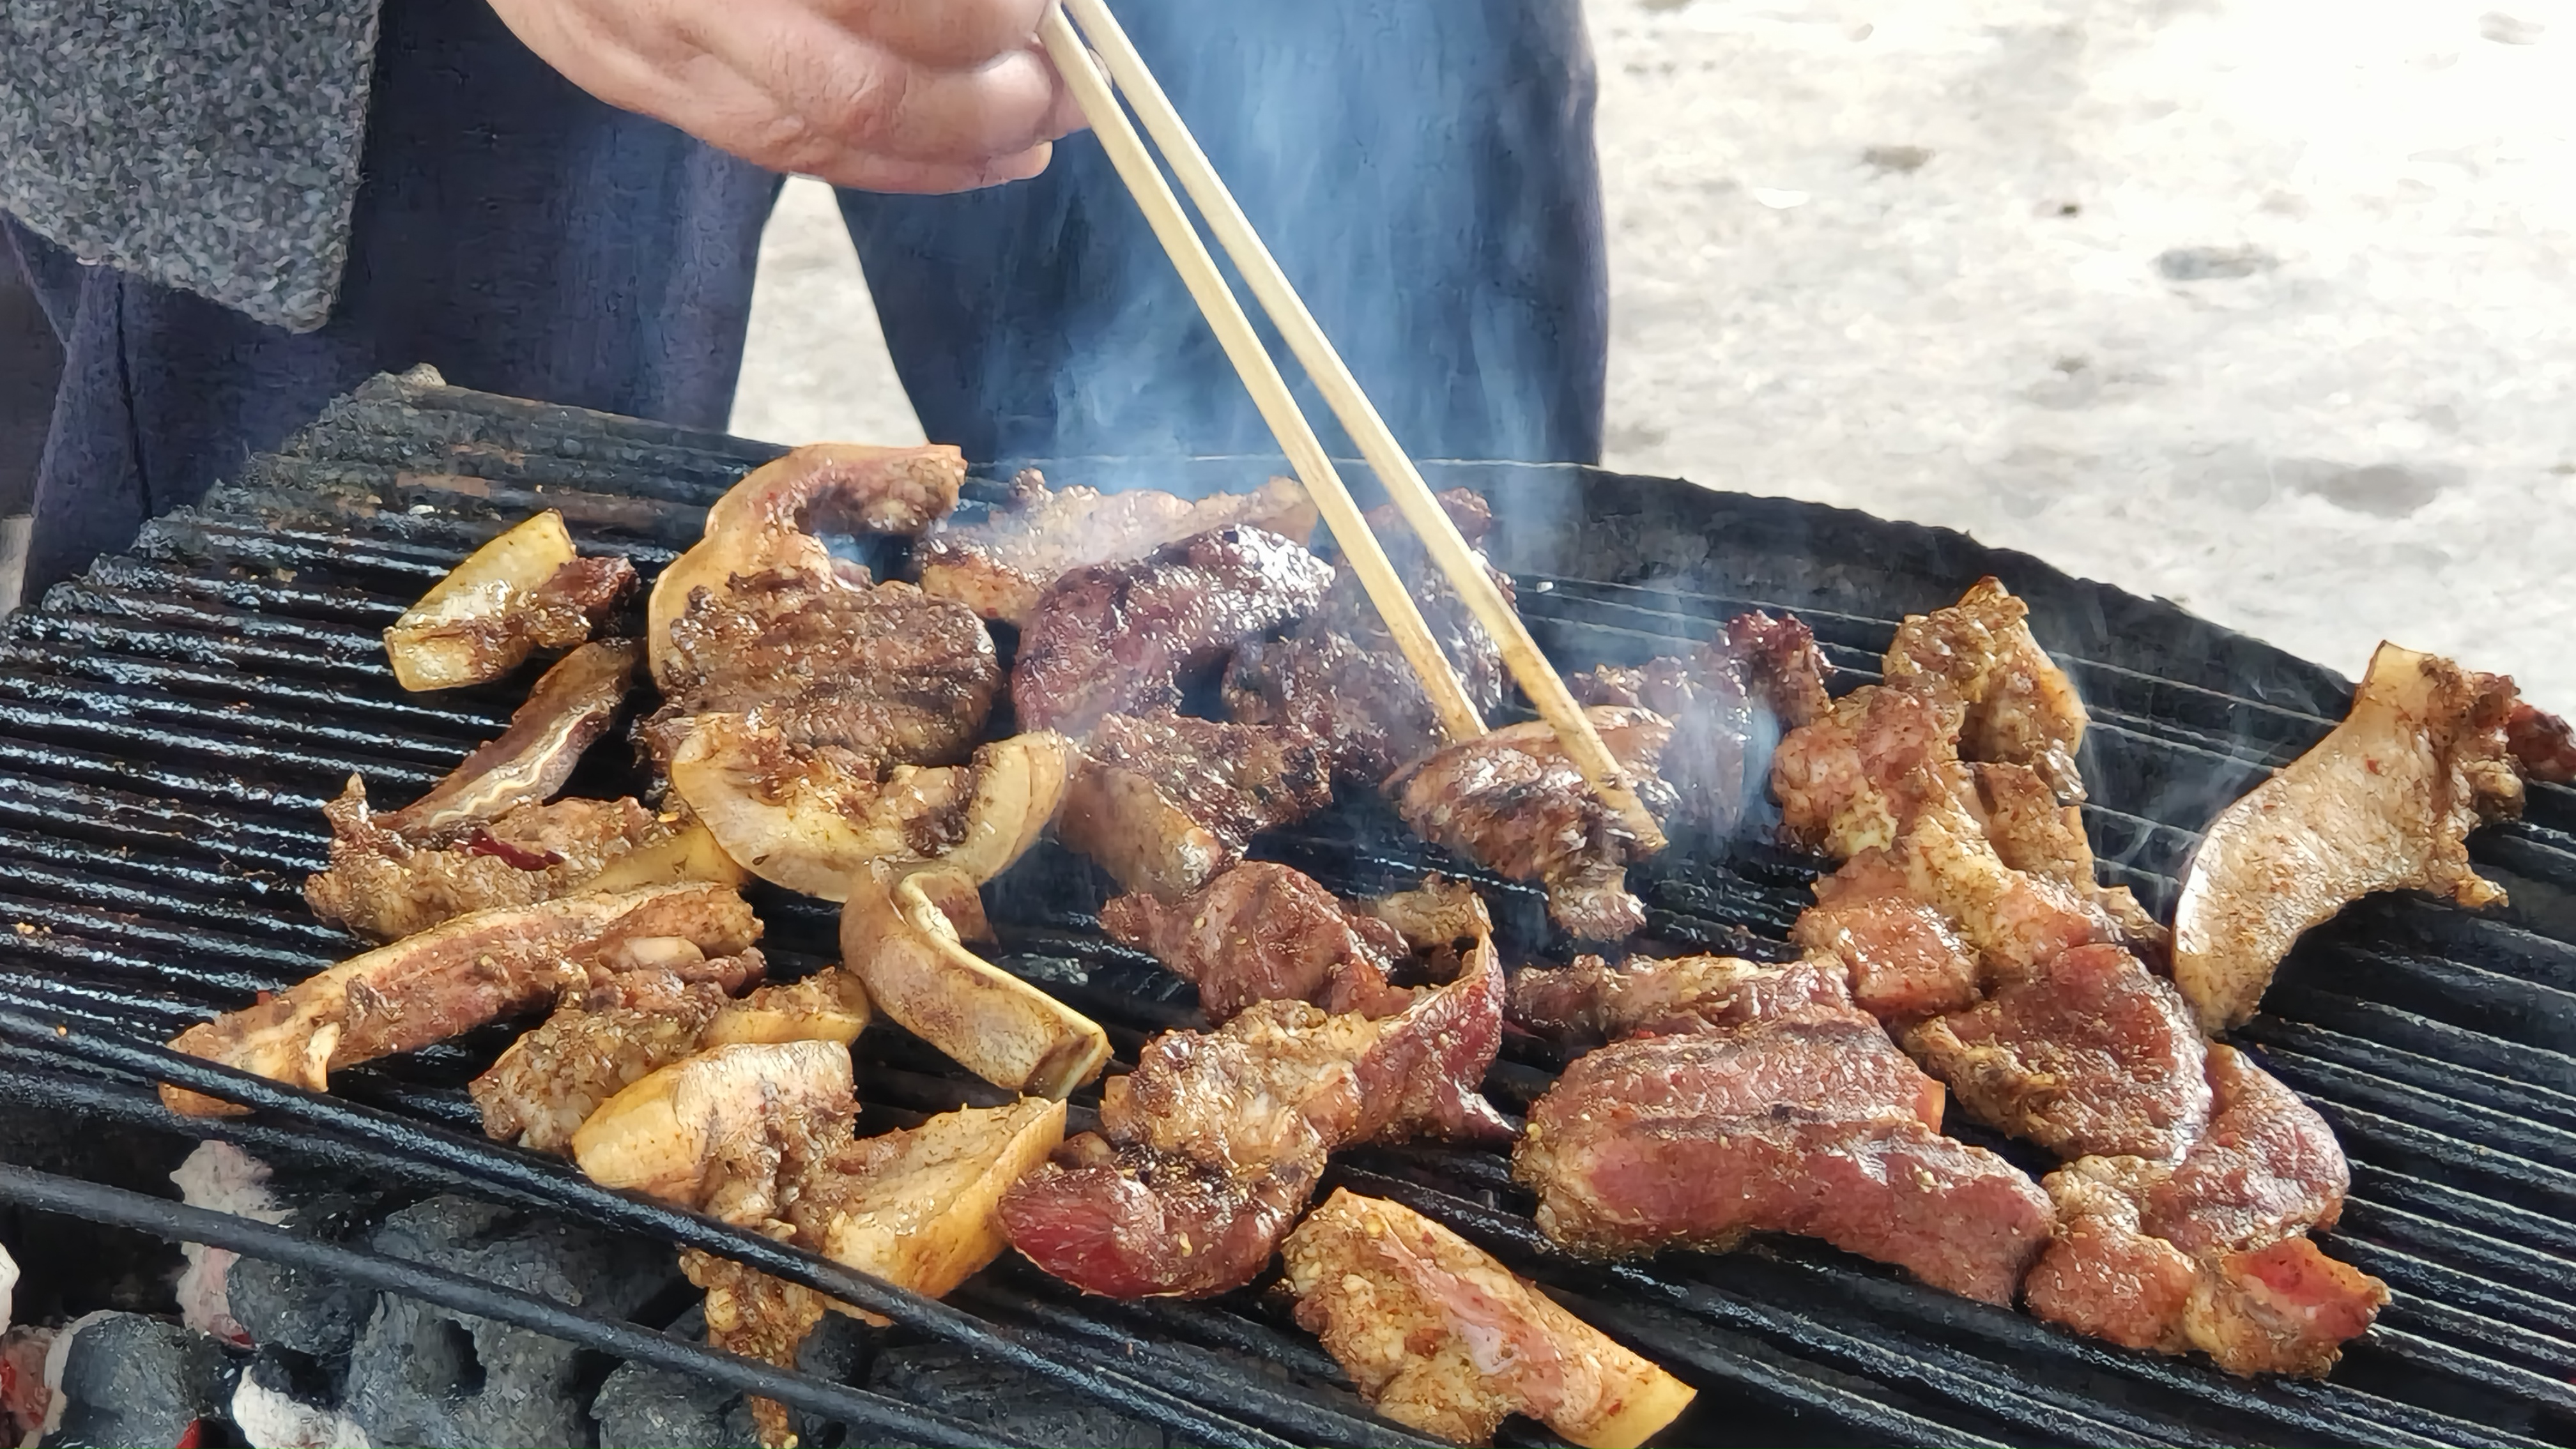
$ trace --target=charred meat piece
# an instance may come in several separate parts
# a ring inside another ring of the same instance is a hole
[[[2283,956],[2299,936],[2365,893],[2405,888],[2445,895],[2471,909],[2504,902],[2505,892],[2472,871],[2464,839],[2477,825],[2520,814],[2524,789],[2507,741],[2517,697],[2510,678],[2466,671],[2447,659],[2381,644],[2358,688],[2348,717],[2315,746],[2226,810],[2213,822],[2187,870],[2175,909],[2173,973],[2206,1029],[2215,1032],[2251,1017]]]
[[[1223,689],[1227,714],[1237,720],[1298,726],[1325,743],[1337,778],[1353,788],[1374,788],[1400,767],[1448,743],[1429,699],[1353,569],[1344,566],[1321,605],[1280,640],[1248,639],[1239,646],[1228,666]],[[1390,507],[1371,511],[1370,520],[1399,577],[1405,578],[1421,615],[1480,715],[1492,713],[1503,701],[1507,675],[1497,646],[1428,557],[1420,543]],[[1441,505],[1471,545],[1491,528],[1491,512],[1480,497],[1462,488],[1439,494]],[[1486,564],[1486,571],[1508,603],[1515,596],[1511,578]]]
[[[649,603],[647,641],[653,676],[667,693],[678,694],[705,682],[710,671],[735,667],[748,685],[773,676],[767,666],[796,661],[785,651],[733,663],[719,650],[703,650],[696,661],[684,661],[675,627],[703,590],[719,611],[747,613],[777,622],[793,611],[780,599],[727,601],[740,591],[777,593],[790,585],[866,584],[866,570],[834,559],[819,533],[917,535],[954,510],[965,469],[961,452],[944,444],[899,448],[846,444],[817,444],[797,448],[748,474],[708,509],[701,538],[655,580]]]
[[[384,632],[388,656],[399,683],[410,691],[446,688],[498,679],[539,649],[564,649],[580,644],[636,583],[632,564],[622,557],[578,558],[560,513],[549,509],[508,530],[477,550]]]
[[[698,1051],[722,1045],[813,1040],[849,1042],[869,1020],[869,1005],[855,978],[833,967],[794,983],[763,986],[744,999],[732,999],[719,981],[654,967],[628,971],[567,992],[547,1021],[520,1037],[469,1087],[490,1137],[541,1151],[566,1152],[577,1130],[602,1104],[639,1079]]]
[[[1545,722],[1534,721],[1501,728],[1423,760],[1388,782],[1404,819],[1418,834],[1510,878],[1545,882],[1553,919],[1578,938],[1617,941],[1644,926],[1643,904],[1625,890],[1625,867],[1633,857],[1635,839],[1592,792]],[[1674,797],[1654,773],[1672,730],[1661,716],[1642,709],[1596,706],[1587,711],[1611,753],[1638,783],[1640,796],[1657,815],[1668,814]]]
[[[2025,765],[2038,773],[2062,802],[2081,802],[2084,792],[2075,757],[2089,719],[2072,683],[2039,646],[2027,623],[2028,606],[1990,576],[1971,586],[1956,605],[1904,619],[1883,662],[1887,686],[1962,706],[1965,714],[1958,745],[1964,759]]]
[[[1302,544],[1311,536],[1319,515],[1301,485],[1291,478],[1271,478],[1249,493],[1222,493],[1191,501],[1147,488],[1108,494],[1078,486],[1052,490],[1033,468],[1014,477],[1010,499],[978,524],[937,527],[916,545],[914,555],[922,588],[930,595],[966,604],[983,618],[1027,626],[1046,587],[1078,568],[1137,560],[1169,545],[1211,530],[1242,523]]]
[[[843,749],[868,760],[940,765],[963,759],[982,730],[1002,682],[993,643],[982,622],[962,605],[928,597],[907,583],[870,584],[855,566],[840,564],[841,574],[767,573],[734,577],[724,590],[702,589],[676,607],[656,667],[667,701],[637,732],[659,760],[674,756],[700,715],[743,720],[790,746]]]
[[[1664,753],[1659,773],[1679,796],[1678,817],[1721,839],[1733,833],[1748,812],[1759,806],[1780,732],[1822,718],[1831,708],[1822,683],[1829,669],[1803,623],[1752,612],[1733,619],[1721,633],[1687,658],[1661,657],[1636,666],[1602,666],[1566,681],[1580,703],[1647,708],[1673,722],[1674,736]]]
[[[1024,1178],[1003,1200],[1002,1214],[1012,1245],[1049,1273],[1090,1292],[1116,1297],[1210,1295],[1241,1286],[1258,1273],[1311,1195],[1331,1150],[1348,1143],[1426,1135],[1477,1141],[1501,1141],[1511,1129],[1476,1090],[1499,1045],[1503,981],[1490,943],[1485,943],[1456,983],[1426,992],[1398,1016],[1329,1015],[1303,1002],[1267,1002],[1251,1007],[1213,1033],[1170,1032],[1145,1044],[1136,1069],[1105,1084],[1098,1133],[1070,1139],[1055,1161]]]
[[[1615,969],[1599,956],[1580,956],[1567,968],[1525,968],[1511,982],[1506,1015],[1514,1025],[1566,1048],[1580,1051],[1634,1035],[1675,1035],[1736,1028],[1814,1008],[1833,1012],[1850,1002],[1837,964],[1814,956],[1778,966],[1711,954],[1670,959],[1633,958]]]
[[[1455,1233],[1399,1204],[1355,1195],[1339,1189],[1282,1244],[1284,1265],[1299,1324],[1315,1332],[1377,1410],[1403,1425],[1459,1443],[1486,1444],[1504,1417],[1517,1412],[1544,1422],[1574,1443],[1599,1449],[1632,1449],[1676,1418],[1696,1392],[1596,1331]]]
[[[2114,945],[2091,945],[2062,952],[2028,977],[2007,984],[1972,1008],[1926,1019],[1898,1033],[1907,1050],[1979,1121],[2069,1159],[2095,1155],[2177,1160],[2198,1138],[2211,1113],[2202,1043],[2187,1006],[2170,983],[2151,974],[2136,957]]]
[[[2128,1157],[2083,1158],[2046,1179],[2061,1216],[2057,1237],[2025,1283],[2026,1301],[2036,1315],[2127,1346],[2173,1353],[2199,1348],[2231,1372],[2322,1375],[2332,1367],[2343,1343],[2367,1329],[2389,1297],[2381,1281],[2324,1255],[2305,1233],[2334,1225],[2348,1186],[2348,1167],[2327,1125],[2285,1088],[2229,1047],[2208,1048],[2208,1080],[2217,1107],[2204,1136],[2179,1165]]]
[[[1303,820],[1331,803],[1329,769],[1314,738],[1293,727],[1222,723],[1165,713],[1147,716],[1109,715],[1100,721],[1088,739],[1056,824],[1063,843],[1101,863],[1124,889],[1174,898],[1199,888],[1239,859],[1250,840],[1261,831]]]
[[[1965,1008],[1978,1000],[1981,976],[1976,955],[1941,912],[1914,892],[1903,869],[1883,850],[1874,848],[1857,855],[1833,875],[1816,881],[1817,904],[1800,914],[1792,929],[1792,940],[1808,950],[1837,957],[1847,971],[1855,1003],[1885,1021]]]
[[[1964,792],[1966,776],[1957,754],[1957,738],[1964,712],[1960,705],[1882,686],[1866,686],[1834,702],[1830,713],[1786,734],[1772,758],[1772,787],[1782,811],[1784,833],[1795,843],[1841,859],[1894,844],[1929,805],[1951,801]]]
[[[1101,909],[1102,928],[1116,941],[1145,950],[1199,988],[1201,1007],[1212,1024],[1221,1024],[1262,1001],[1305,1001],[1334,1014],[1393,1015],[1412,1002],[1412,991],[1388,985],[1388,974],[1409,950],[1403,935],[1383,921],[1350,909],[1319,883],[1284,865],[1248,861],[1223,873],[1196,892],[1171,905],[1143,892],[1114,898]]]
[[[1233,526],[1193,536],[1136,561],[1078,568],[1050,585],[1021,637],[1009,687],[1023,727],[1051,729],[1082,738],[1106,715],[1177,708],[1183,678],[1209,669],[1240,641],[1280,626],[1315,609],[1332,583],[1332,569],[1301,546],[1257,527]]]
[[[1728,1029],[1622,1040],[1577,1058],[1533,1109],[1514,1158],[1514,1177],[1538,1193],[1537,1224],[1551,1239],[1581,1254],[1616,1257],[1684,1244],[1724,1251],[1755,1231],[1795,1232],[1910,1271],[1928,1284],[1992,1303],[2010,1304],[2023,1273],[2047,1243],[2052,1213],[2041,1190],[2003,1159],[1939,1135],[1942,1090],[1901,1054],[1874,1020],[1846,1003],[1825,1006],[1792,997],[1780,1011]]]
[[[169,1044],[177,1050],[312,1090],[326,1090],[329,1070],[429,1045],[476,1025],[537,1006],[590,977],[650,965],[739,987],[758,965],[750,950],[762,929],[746,903],[729,887],[691,884],[629,892],[568,897],[530,907],[475,913],[342,963],[249,1007],[187,1029]],[[232,1111],[221,1103],[165,1085],[164,1103],[188,1116]]]
[[[304,895],[314,914],[377,941],[394,941],[471,912],[536,904],[572,894],[630,890],[689,881],[738,886],[749,878],[684,809],[654,813],[628,797],[613,801],[570,799],[518,806],[439,848],[416,848],[369,817],[362,783],[353,776],[348,791],[324,809],[334,831],[331,869],[307,878]]]

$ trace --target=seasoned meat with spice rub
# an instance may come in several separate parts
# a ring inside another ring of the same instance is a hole
[[[1226,871],[1197,892],[1171,904],[1141,892],[1108,901],[1101,913],[1102,928],[1116,941],[1147,951],[1198,987],[1203,1012],[1218,1025],[1262,1001],[1308,1001],[1333,1014],[1392,1015],[1411,1003],[1414,993],[1388,984],[1388,974],[1409,952],[1405,939],[1393,926],[1345,905],[1314,880],[1284,865],[1250,861]]]
[[[1280,640],[1248,639],[1235,650],[1222,687],[1228,715],[1238,720],[1294,725],[1324,742],[1337,779],[1354,788],[1375,788],[1400,767],[1449,743],[1421,683],[1395,643],[1355,571],[1344,565],[1321,605]],[[1416,606],[1480,716],[1492,713],[1503,701],[1507,677],[1498,648],[1391,507],[1371,511],[1369,518],[1398,576],[1406,580]],[[1439,494],[1441,505],[1471,545],[1491,528],[1491,513],[1480,496],[1459,488]],[[1510,577],[1483,563],[1507,603],[1515,593]]]
[[[1109,715],[1100,721],[1086,742],[1055,825],[1063,843],[1101,863],[1124,888],[1173,898],[1197,889],[1240,858],[1249,842],[1262,831],[1304,820],[1331,803],[1329,769],[1317,741],[1297,728],[1216,722],[1163,712],[1147,716]]]
[[[1548,891],[1551,916],[1577,938],[1618,941],[1644,926],[1644,905],[1625,889],[1625,870],[1636,844],[1618,817],[1595,796],[1546,723],[1534,720],[1496,730],[1420,761],[1388,783],[1404,820],[1420,835],[1512,879],[1543,881]],[[1637,782],[1640,796],[1657,815],[1669,813],[1674,797],[1653,772],[1671,734],[1670,722],[1647,710],[1597,705],[1587,711],[1610,752]]]
[[[1782,731],[1821,719],[1831,708],[1823,682],[1829,671],[1807,628],[1795,620],[1753,612],[1733,618],[1718,635],[1686,658],[1662,656],[1635,666],[1601,666],[1566,681],[1581,704],[1644,707],[1673,722],[1674,732],[1658,771],[1678,796],[1677,819],[1722,840],[1734,832],[1747,814],[1759,808],[1771,768],[1771,756]]]
[[[938,526],[916,544],[913,557],[924,592],[966,604],[985,619],[1027,626],[1045,589],[1075,568],[1135,560],[1194,535],[1237,524],[1254,526],[1302,545],[1311,535],[1319,516],[1300,483],[1288,478],[1271,478],[1248,493],[1220,493],[1192,501],[1147,488],[1107,494],[1085,487],[1050,488],[1035,469],[1027,469],[1013,479],[1009,498],[976,524]]]
[[[1634,957],[1614,968],[1599,956],[1580,956],[1566,968],[1525,968],[1511,982],[1506,1015],[1514,1025],[1566,1048],[1580,1051],[1634,1035],[1668,1036],[1739,1027],[1811,1008],[1833,1010],[1850,1003],[1838,964],[1828,958],[1809,957],[1776,966],[1723,956],[1700,955],[1669,959]]]
[[[1002,1215],[1013,1246],[1046,1271],[1082,1289],[1115,1297],[1204,1296],[1239,1287],[1256,1276],[1309,1198],[1332,1150],[1347,1143],[1425,1136],[1492,1142],[1508,1137],[1510,1126],[1477,1091],[1500,1041],[1503,977],[1489,943],[1481,945],[1458,982],[1424,993],[1396,1017],[1335,1016],[1303,1002],[1267,1002],[1251,1007],[1213,1033],[1170,1032],[1145,1044],[1135,1070],[1105,1083],[1098,1132],[1069,1140],[1055,1161],[1024,1178],[1003,1200]]]
[[[1237,525],[1194,536],[1136,561],[1078,568],[1050,585],[1021,636],[1009,686],[1023,727],[1053,729],[1081,739],[1105,716],[1175,708],[1183,679],[1214,667],[1241,640],[1281,626],[1315,609],[1334,580],[1332,568],[1297,544],[1259,528]]]
[[[2073,684],[2041,648],[2027,625],[2028,606],[1990,576],[1973,584],[1956,605],[1904,619],[1884,658],[1886,686],[1964,708],[1959,751],[1967,760],[2019,764],[2035,770],[2063,803],[2081,802],[2085,792],[2075,759],[2089,718]]]

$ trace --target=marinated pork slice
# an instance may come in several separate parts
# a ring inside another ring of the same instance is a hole
[[[1599,956],[1580,956],[1567,968],[1525,968],[1511,981],[1506,1014],[1513,1025],[1578,1052],[1633,1035],[1665,1036],[1734,1028],[1812,1008],[1837,1012],[1851,1001],[1837,962],[1813,956],[1778,966],[1711,954],[1670,959],[1634,957],[1615,969]]]
[[[1148,952],[1198,987],[1203,1012],[1216,1025],[1263,1001],[1304,1001],[1334,1014],[1393,1015],[1412,1003],[1414,992],[1388,984],[1388,973],[1410,953],[1406,940],[1393,926],[1345,905],[1322,885],[1287,866],[1251,861],[1229,869],[1192,894],[1170,904],[1142,892],[1109,901],[1101,911],[1101,926],[1113,939]]]
[[[1794,843],[1845,860],[1869,849],[1893,846],[1927,807],[1956,800],[1967,788],[1967,775],[1958,758],[1957,738],[1965,710],[1959,704],[1882,686],[1866,686],[1834,702],[1829,713],[1787,733],[1773,756],[1771,783],[1782,812],[1783,833]]]
[[[2003,1159],[1940,1135],[1941,1089],[1901,1054],[1875,1021],[1853,1007],[1803,1004],[1732,1029],[1622,1040],[1577,1058],[1533,1109],[1514,1158],[1514,1177],[1538,1194],[1537,1224],[1552,1240],[1586,1256],[1623,1256],[1681,1245],[1726,1250],[1757,1230],[1805,1235],[1907,1270],[1934,1287],[2006,1305],[2031,1262],[2047,1244],[2052,1213],[2040,1189]]]
[[[1248,639],[1237,648],[1224,677],[1226,713],[1237,720],[1298,726],[1325,744],[1338,780],[1353,788],[1374,789],[1398,768],[1449,743],[1419,679],[1398,648],[1355,571],[1344,565],[1321,605],[1278,640]],[[1368,515],[1397,574],[1407,582],[1416,606],[1480,716],[1501,706],[1508,677],[1497,646],[1392,508],[1381,508]],[[1480,497],[1462,488],[1438,495],[1444,509],[1471,545],[1491,528],[1491,512]],[[1515,593],[1509,576],[1485,563],[1486,572],[1508,603]]]
[[[1140,559],[1168,545],[1211,530],[1238,524],[1253,526],[1300,544],[1308,541],[1319,518],[1312,502],[1294,479],[1273,477],[1248,493],[1222,493],[1191,501],[1147,488],[1106,494],[1083,486],[1053,489],[1031,468],[1013,478],[1010,498],[977,524],[938,526],[916,545],[914,556],[922,589],[933,596],[964,603],[984,618],[1026,627],[1045,588],[1076,568]]]
[[[1239,641],[1279,627],[1316,609],[1333,581],[1333,569],[1301,546],[1257,527],[1233,526],[1193,536],[1136,561],[1078,568],[1051,584],[1023,633],[1009,683],[1022,727],[1053,729],[1081,739],[1104,717],[1177,708],[1182,680],[1218,664]]]
[[[2095,1155],[2177,1160],[2198,1140],[2211,1113],[2201,1037],[2180,992],[2117,945],[2089,945],[2061,952],[2029,976],[2005,984],[1977,1005],[1908,1025],[1897,1033],[1904,1046],[1979,1121],[2069,1159]]]
[[[685,978],[667,969],[649,966],[568,991],[545,1022],[521,1036],[469,1087],[490,1137],[540,1151],[566,1152],[578,1128],[606,1101],[646,1075],[699,1051],[721,1045],[812,1040],[850,1042],[869,1021],[869,1005],[855,978],[834,967],[793,983],[764,985],[744,999],[733,999],[719,980]]]
[[[2109,924],[2116,940],[2159,961],[2166,959],[2171,934],[2148,914],[2127,887],[2105,887],[2099,883],[2096,862],[2083,828],[2080,807],[2060,804],[2039,773],[2021,765],[1980,763],[1968,767],[1973,789],[1959,801],[1975,817],[2000,860],[2010,868],[2063,885],[2079,894]]]
[[[1658,771],[1679,797],[1678,818],[1720,839],[1732,834],[1747,815],[1759,808],[1780,732],[1822,718],[1831,708],[1822,683],[1829,670],[1803,623],[1752,612],[1735,618],[1714,638],[1687,658],[1661,657],[1636,666],[1602,666],[1566,681],[1580,703],[1645,707],[1673,722],[1674,734]]]
[[[1085,1290],[1115,1297],[1211,1295],[1241,1286],[1256,1275],[1305,1205],[1332,1150],[1347,1143],[1425,1136],[1488,1142],[1507,1138],[1511,1127],[1477,1092],[1499,1044],[1503,981],[1489,942],[1455,983],[1425,993],[1397,1016],[1330,1015],[1306,1003],[1273,1001],[1251,1007],[1212,1033],[1170,1032],[1145,1044],[1135,1070],[1105,1084],[1098,1132],[1070,1139],[1055,1161],[1022,1179],[1003,1199],[1002,1216],[1013,1246],[1046,1271]]]
[[[457,767],[415,802],[376,821],[378,826],[416,844],[439,843],[479,822],[493,819],[518,806],[551,798],[565,783],[589,745],[605,732],[626,694],[639,654],[633,643],[584,644],[547,669],[501,734],[472,751]]]
[[[383,633],[390,663],[401,686],[414,691],[447,688],[498,679],[539,649],[565,649],[580,644],[636,583],[632,563],[621,557],[578,557],[559,511],[546,510],[504,532],[472,554]]]
[[[769,1043],[738,1043],[701,1050],[662,1067],[621,1089],[589,1115],[571,1139],[571,1151],[584,1174],[604,1186],[643,1192],[739,1226],[758,1228],[783,1215],[801,1191],[804,1179],[848,1140],[856,1112],[850,1053],[842,1042],[812,1039]]]
[[[1976,955],[1942,912],[1914,891],[1903,868],[1882,849],[1872,848],[1853,857],[1838,872],[1815,882],[1816,904],[1799,915],[1790,938],[1808,951],[1832,955],[1845,967],[1856,1004],[1883,1020],[1898,1020],[1967,1007],[1977,1001],[1982,977]]]
[[[1344,1188],[1309,1215],[1283,1244],[1283,1261],[1299,1324],[1315,1332],[1377,1410],[1405,1426],[1459,1443],[1486,1444],[1504,1418],[1516,1412],[1541,1421],[1585,1449],[1632,1449],[1673,1421],[1696,1392],[1589,1326],[1454,1232],[1396,1203],[1357,1196]]]
[[[762,930],[746,903],[729,887],[689,884],[626,892],[571,896],[533,906],[474,913],[344,962],[249,1007],[187,1029],[170,1043],[174,1049],[314,1091],[326,1090],[329,1070],[428,1045],[480,1024],[545,1004],[564,989],[602,975],[649,965],[721,981],[730,992],[751,977],[759,958],[748,953]],[[217,1101],[165,1085],[164,1103],[187,1116],[235,1111]]]
[[[1124,889],[1173,898],[1198,889],[1239,859],[1255,834],[1309,817],[1331,803],[1329,766],[1318,743],[1299,728],[1217,722],[1167,713],[1145,716],[1111,715],[1101,719],[1086,743],[1055,826],[1063,843],[1101,863]]]
[[[472,912],[537,904],[571,894],[626,890],[691,881],[737,886],[749,878],[683,808],[655,813],[630,798],[608,801],[573,798],[519,805],[440,848],[415,848],[368,817],[363,784],[353,776],[348,790],[324,810],[334,829],[331,869],[307,878],[303,894],[316,916],[378,941],[394,941]]]
[[[2219,815],[2189,865],[2175,907],[2173,974],[2206,1029],[2215,1033],[2251,1017],[2281,960],[2298,937],[2365,893],[2405,889],[2444,895],[2471,908],[2503,903],[2505,892],[2472,871],[2464,839],[2479,824],[2520,814],[2524,789],[2507,738],[2517,698],[2510,678],[2467,671],[2448,660],[2382,643],[2358,689],[2349,716],[2315,746]]]
[[[2208,1047],[2208,1077],[2216,1108],[2205,1135],[2179,1165],[2122,1157],[2084,1158],[2049,1176],[2046,1185],[2061,1214],[2057,1237],[2025,1282],[2025,1301],[2037,1316],[2125,1345],[2172,1353],[2198,1348],[2231,1372],[2322,1375],[2332,1367],[2344,1342],[2366,1330],[2389,1298],[2386,1284],[2324,1254],[2305,1234],[2336,1222],[2349,1183],[2348,1167],[2327,1125],[2291,1092],[2229,1047]]]
[[[1971,586],[1957,604],[1922,615],[1907,616],[1883,660],[1887,686],[1964,707],[1959,753],[1968,760],[2018,764],[2035,770],[2063,803],[2081,802],[2085,793],[2075,759],[2089,718],[2072,683],[2040,647],[2027,624],[2028,606],[1990,576]]]
[[[1466,856],[1506,877],[1545,883],[1552,917],[1577,938],[1618,941],[1643,927],[1644,905],[1625,889],[1625,871],[1637,844],[1617,815],[1599,801],[1544,722],[1532,721],[1492,731],[1476,740],[1449,747],[1405,770],[1388,783],[1404,819],[1421,837]],[[1613,756],[1637,782],[1640,796],[1657,815],[1669,814],[1674,796],[1654,772],[1671,734],[1670,722],[1647,710],[1597,705],[1587,711]]]

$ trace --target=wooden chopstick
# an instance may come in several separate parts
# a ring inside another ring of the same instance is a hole
[[[1496,642],[1508,668],[1598,797],[1619,815],[1643,851],[1661,850],[1665,837],[1634,791],[1633,783],[1457,529],[1253,228],[1103,0],[1063,0],[1042,33],[1089,120],[1151,219],[1157,215],[1110,134],[1135,142],[1133,129],[1104,85],[1093,99],[1077,79],[1064,51],[1083,54],[1061,11],[1071,12],[1216,237],[1458,595]],[[1136,162],[1202,262],[1235,318],[1242,312],[1150,159],[1136,146]],[[1167,234],[1164,243],[1180,262],[1181,251]]]
[[[1486,728],[1467,691],[1338,473],[1213,258],[1086,49],[1059,9],[1049,9],[1039,36],[1117,170],[1175,265],[1403,655],[1421,680],[1443,731],[1453,744],[1479,737]]]

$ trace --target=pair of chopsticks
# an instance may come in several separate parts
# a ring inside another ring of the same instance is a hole
[[[1421,679],[1446,735],[1453,744],[1479,737],[1486,728],[1460,680],[1295,401],[1282,374],[1112,89],[1123,92],[1216,237],[1455,592],[1498,645],[1503,660],[1589,785],[1622,820],[1642,850],[1660,850],[1665,839],[1614,757],[1272,258],[1104,0],[1063,0],[1041,23],[1040,38],[1129,191],[1134,196],[1409,664]]]

